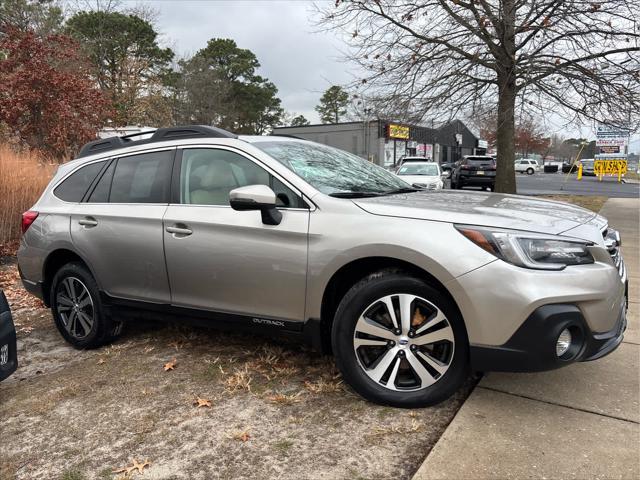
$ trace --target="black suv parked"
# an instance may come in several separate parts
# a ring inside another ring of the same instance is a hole
[[[460,160],[456,165],[452,172],[451,179],[451,189],[460,189],[466,186],[473,186],[488,187],[492,192],[495,186],[496,162],[494,158],[490,156],[467,156]]]

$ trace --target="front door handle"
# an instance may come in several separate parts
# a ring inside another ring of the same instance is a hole
[[[86,217],[84,218],[79,220],[78,222],[80,225],[88,228],[97,226],[98,222],[92,217]]]
[[[184,236],[188,236],[192,234],[194,232],[193,231],[185,226],[180,227],[176,226],[169,226],[165,228],[167,232],[172,234]]]

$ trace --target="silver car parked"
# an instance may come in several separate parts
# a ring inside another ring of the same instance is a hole
[[[149,137],[116,137],[86,144],[77,160],[62,165],[38,202],[23,216],[23,236],[18,254],[20,271],[25,287],[42,298],[51,308],[55,324],[64,338],[78,348],[97,347],[118,337],[124,320],[143,315],[172,316],[296,336],[325,351],[332,351],[344,379],[362,396],[379,403],[404,407],[430,406],[454,394],[471,370],[537,371],[602,357],[620,345],[625,325],[627,278],[619,248],[620,238],[603,217],[581,208],[539,199],[481,192],[427,191],[414,189],[395,175],[346,152],[304,140],[272,136],[240,137],[212,127],[193,126],[159,129]]]

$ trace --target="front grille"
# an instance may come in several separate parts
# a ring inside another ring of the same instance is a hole
[[[619,233],[615,230],[611,228],[605,228],[602,232],[605,245],[616,267],[623,282],[626,282],[627,278],[626,270],[621,250],[620,251],[621,239]]]

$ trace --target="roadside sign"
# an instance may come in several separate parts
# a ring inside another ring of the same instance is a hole
[[[630,130],[626,128],[608,125],[598,125],[596,128],[596,137],[599,138],[627,138],[630,134]]]
[[[603,176],[607,174],[614,175],[618,175],[618,180],[620,183],[621,176],[627,173],[627,163],[626,159],[596,159],[594,162],[594,172],[598,177],[601,182]]]
[[[626,137],[622,138],[622,137],[615,138],[611,137],[613,138],[598,138],[596,141],[596,146],[600,147],[609,146],[625,146],[627,143],[627,139]]]
[[[620,152],[620,146],[600,146],[600,150],[601,154],[619,154]]]

